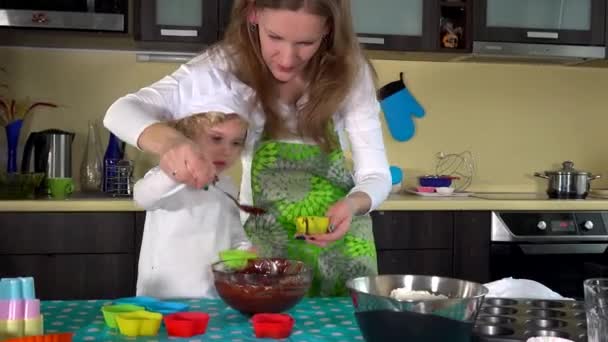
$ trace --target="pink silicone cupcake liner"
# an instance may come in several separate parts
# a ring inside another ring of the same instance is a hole
[[[0,300],[0,320],[18,320],[35,318],[40,316],[40,300],[36,299],[29,299],[25,300]]]

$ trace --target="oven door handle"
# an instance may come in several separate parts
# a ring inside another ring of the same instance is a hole
[[[531,255],[564,254],[604,254],[608,248],[608,244],[586,244],[580,243],[578,244],[520,244],[518,245],[522,250],[524,254]]]

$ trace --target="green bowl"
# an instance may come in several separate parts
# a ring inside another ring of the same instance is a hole
[[[38,188],[44,178],[45,174],[43,173],[12,173],[0,172],[0,199],[34,199]]]

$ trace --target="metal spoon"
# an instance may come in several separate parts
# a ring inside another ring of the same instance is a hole
[[[249,205],[243,204],[242,204],[234,197],[231,194],[214,184],[214,187],[221,191],[235,203],[239,209],[249,214],[256,216],[266,213],[266,209]]]
[[[242,204],[235,198],[229,193],[217,186],[214,181],[213,186],[222,192],[236,204],[239,209],[249,214],[256,216],[262,215],[262,214],[266,213],[266,209],[249,205]],[[185,184],[180,184],[172,190],[161,197],[163,198],[168,197],[177,192],[180,191],[188,185]]]

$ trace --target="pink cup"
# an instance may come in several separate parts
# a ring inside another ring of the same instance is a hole
[[[26,300],[0,300],[0,320],[16,320],[31,319],[36,318],[40,316],[40,300],[36,299],[28,299]]]

